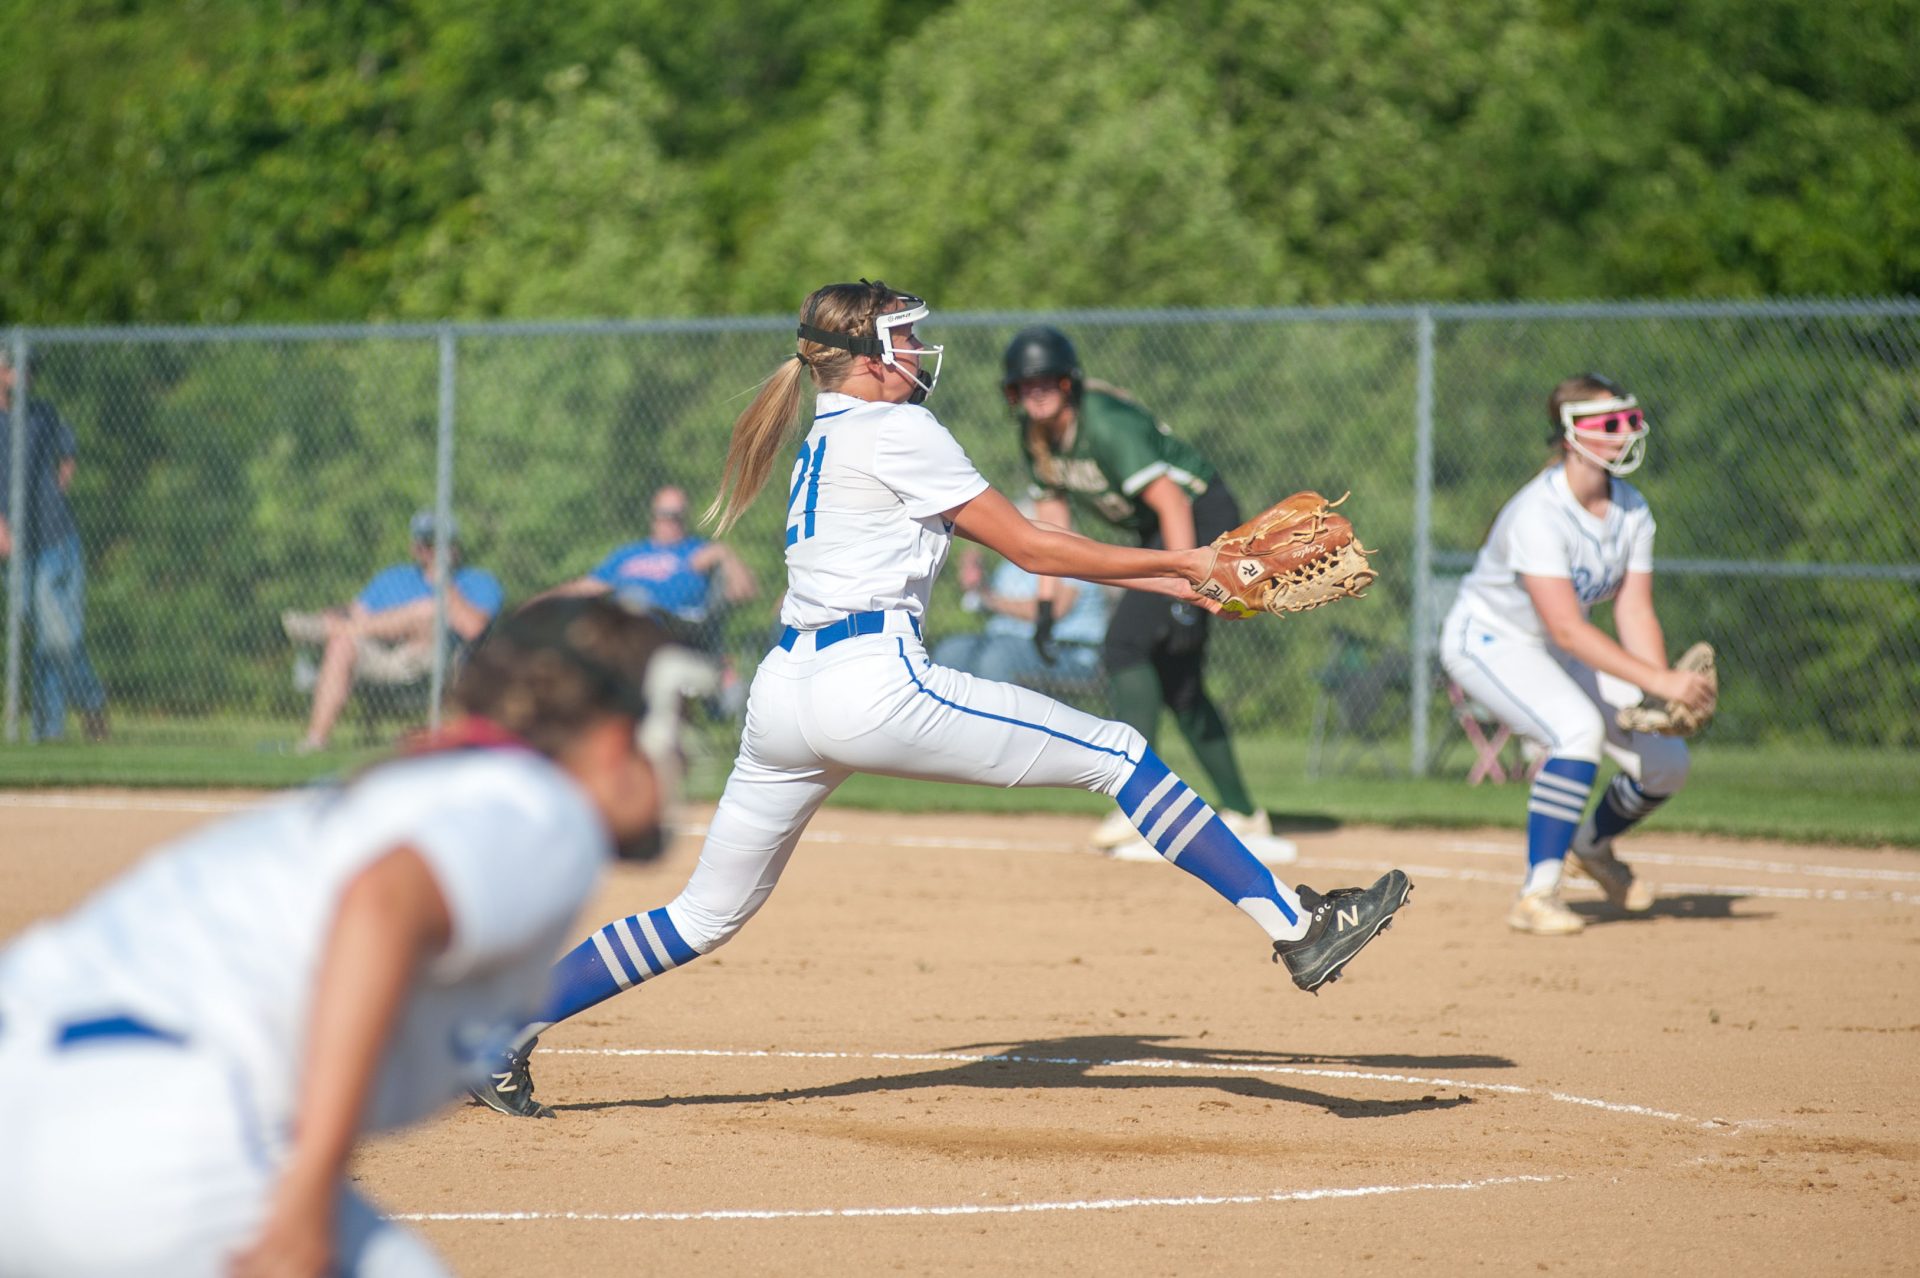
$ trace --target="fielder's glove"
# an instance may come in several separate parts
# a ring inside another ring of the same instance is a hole
[[[1298,492],[1213,541],[1214,557],[1206,579],[1195,588],[1202,597],[1218,602],[1224,615],[1243,617],[1262,611],[1279,614],[1309,610],[1344,597],[1359,596],[1378,574],[1367,565],[1370,552],[1355,539],[1350,521],[1331,510],[1347,498],[1330,503],[1318,492]]]
[[[1691,737],[1706,727],[1716,713],[1718,688],[1715,652],[1710,643],[1698,642],[1688,649],[1674,665],[1674,669],[1701,673],[1712,683],[1713,693],[1706,708],[1698,710],[1684,703],[1672,703],[1650,694],[1639,704],[1618,709],[1616,716],[1617,725],[1630,732],[1641,732],[1680,737]]]

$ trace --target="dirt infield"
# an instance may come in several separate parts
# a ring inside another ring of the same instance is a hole
[[[1920,1255],[1920,855],[1645,834],[1628,853],[1662,889],[1652,917],[1607,922],[1592,888],[1573,896],[1598,924],[1575,938],[1518,937],[1501,922],[1523,858],[1518,834],[1347,830],[1302,835],[1294,877],[1324,888],[1400,864],[1418,885],[1401,922],[1318,999],[1294,992],[1253,924],[1177,869],[1106,861],[1074,850],[1085,823],[1070,819],[889,815],[823,812],[767,909],[729,948],[550,1033],[534,1063],[541,1096],[560,1108],[556,1122],[509,1121],[473,1106],[365,1152],[357,1172],[372,1197],[422,1228],[462,1274],[1063,1272],[1113,1274],[1462,1272],[1915,1273]],[[156,838],[206,820],[223,795],[0,795],[0,938],[71,903]],[[690,868],[698,839],[682,839],[663,865],[615,872],[582,928],[668,900]]]

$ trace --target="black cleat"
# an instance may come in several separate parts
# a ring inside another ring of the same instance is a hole
[[[501,1062],[506,1068],[489,1073],[489,1085],[469,1089],[470,1095],[481,1104],[509,1116],[531,1118],[555,1118],[555,1111],[533,1099],[534,1087],[530,1072],[530,1057],[538,1040],[534,1038]]]
[[[1274,942],[1274,962],[1284,960],[1296,985],[1307,993],[1338,979],[1345,964],[1392,923],[1395,912],[1406,903],[1413,885],[1403,872],[1395,868],[1367,888],[1341,888],[1323,895],[1301,884],[1298,891],[1302,904],[1310,913],[1307,933],[1298,940]]]

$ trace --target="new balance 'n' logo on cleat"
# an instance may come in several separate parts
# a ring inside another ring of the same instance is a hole
[[[533,1118],[554,1118],[554,1110],[536,1101],[533,1096],[534,1087],[530,1072],[530,1056],[537,1042],[537,1037],[502,1062],[506,1068],[490,1073],[488,1085],[469,1089],[471,1096],[480,1103],[509,1116]]]
[[[1303,906],[1309,913],[1308,931],[1299,940],[1274,942],[1275,962],[1284,960],[1294,981],[1301,989],[1311,992],[1338,978],[1344,965],[1391,923],[1397,910],[1406,903],[1413,886],[1402,870],[1391,870],[1368,888],[1342,888],[1323,895],[1303,885],[1297,889]]]

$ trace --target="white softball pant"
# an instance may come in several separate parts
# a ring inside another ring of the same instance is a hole
[[[1683,739],[1624,731],[1615,721],[1615,710],[1641,701],[1641,691],[1626,681],[1595,670],[1547,643],[1520,639],[1487,626],[1466,609],[1455,608],[1442,626],[1440,649],[1443,667],[1463,691],[1516,733],[1543,747],[1556,757],[1598,763],[1603,752],[1651,795],[1667,796],[1679,791],[1689,773],[1689,754]]]
[[[856,772],[985,785],[1073,787],[1116,796],[1147,748],[1143,736],[1129,726],[1093,717],[1026,688],[986,680],[933,664],[903,613],[888,613],[885,632],[844,638],[816,652],[812,635],[802,633],[790,651],[776,648],[762,662],[752,685],[740,753],[714,816],[697,866],[682,894],[666,908],[674,925],[691,948],[705,954],[731,938],[768,898],[814,812],[844,779]]]
[[[273,1163],[232,1066],[210,1049],[142,1038],[101,1038],[57,1047],[57,1025],[11,1013],[0,1024],[0,1097],[7,1097],[0,1144],[0,1278],[82,1278],[225,1275],[232,1255],[253,1240],[274,1187]],[[434,1278],[449,1273],[418,1236],[380,1217],[364,1200],[342,1187],[335,1225],[336,1272],[358,1278]]]

